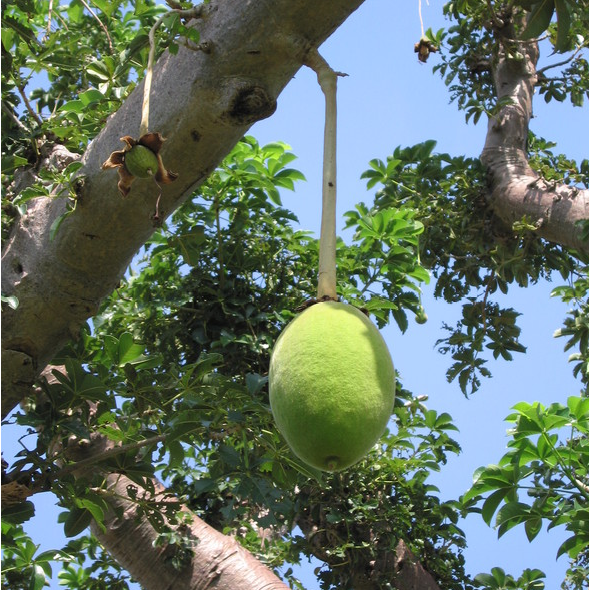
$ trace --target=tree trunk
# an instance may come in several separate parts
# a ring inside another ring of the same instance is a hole
[[[137,251],[154,232],[154,215],[159,189],[151,180],[136,180],[127,198],[122,198],[117,188],[117,173],[100,169],[111,153],[122,148],[121,136],[139,137],[143,84],[138,86],[86,150],[76,186],[77,202],[75,211],[65,219],[52,240],[49,232],[53,223],[66,212],[66,198],[40,199],[30,203],[26,215],[18,221],[2,256],[2,294],[18,298],[19,308],[2,310],[2,416],[6,416],[30,390],[33,381],[66,341],[76,336],[82,323],[96,313],[102,299],[115,288]],[[177,181],[163,187],[159,207],[162,218],[171,214],[208,176],[253,123],[274,113],[277,97],[304,62],[308,52],[317,47],[361,4],[363,0],[333,0],[324,3],[313,0],[213,1],[204,7],[202,18],[192,24],[200,31],[200,50],[181,48],[176,56],[166,53],[154,67],[149,130],[167,137],[161,153],[166,166],[179,174]]]
[[[492,61],[492,72],[496,94],[499,100],[509,98],[510,102],[489,119],[487,136],[481,159],[488,170],[490,182],[490,202],[497,216],[510,227],[524,218],[535,227],[538,235],[548,240],[576,250],[588,255],[589,246],[583,222],[589,219],[589,191],[562,184],[554,184],[546,181],[533,171],[529,165],[526,148],[530,121],[533,110],[533,96],[537,79],[536,68],[539,52],[537,42],[520,42],[516,48],[514,41],[515,33],[512,26],[508,26],[497,35],[503,38],[496,45],[498,50]],[[516,52],[522,55],[522,59],[515,58]]]

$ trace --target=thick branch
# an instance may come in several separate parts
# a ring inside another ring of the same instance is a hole
[[[114,289],[137,251],[154,232],[153,216],[158,189],[151,180],[136,180],[127,199],[120,198],[115,171],[101,171],[101,165],[113,150],[120,149],[120,136],[138,134],[144,85],[139,85],[85,152],[76,211],[63,222],[53,241],[49,231],[54,221],[67,210],[64,199],[42,199],[32,202],[2,254],[2,293],[18,297],[19,307],[2,311],[2,413],[4,417],[28,392],[33,380],[67,340],[76,335],[82,323],[95,314],[102,299]],[[181,48],[177,55],[165,54],[154,67],[150,109],[150,128],[168,138],[161,152],[166,165],[180,175],[176,182],[163,187],[159,208],[165,217],[174,211],[214,169],[253,123],[274,113],[278,95],[300,67],[310,50],[317,47],[361,4],[363,0],[334,0],[330,2],[279,0],[248,2],[241,0],[211,1],[196,24],[208,52]]]
[[[538,235],[548,240],[579,251],[588,254],[588,245],[581,222],[589,219],[589,191],[565,185],[554,185],[544,181],[529,167],[526,146],[530,120],[532,116],[533,95],[537,77],[536,65],[538,57],[538,47],[536,43],[522,43],[518,48],[518,54],[513,46],[511,52],[506,50],[506,44],[500,43],[497,57],[493,61],[492,71],[498,100],[510,98],[509,104],[500,109],[497,114],[489,119],[487,136],[481,159],[488,169],[490,184],[490,202],[497,216],[509,226],[525,218],[536,226]],[[513,57],[520,54],[523,58]]]
[[[173,557],[177,557],[176,562],[183,561],[175,553],[180,549],[175,545],[157,548],[156,540],[158,535],[146,517],[138,517],[137,504],[128,500],[128,486],[137,487],[134,483],[123,475],[109,475],[107,499],[113,510],[107,517],[105,523],[106,531],[93,524],[92,531],[113,557],[138,581],[145,590],[161,590],[165,588],[181,588],[186,590],[212,588],[219,590],[287,590],[286,585],[233,538],[218,532],[184,507],[178,509],[187,517],[187,523],[172,526],[186,541],[186,563],[178,569],[173,564]],[[156,494],[147,500],[163,502],[178,502],[155,480]]]

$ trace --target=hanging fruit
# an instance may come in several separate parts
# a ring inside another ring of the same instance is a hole
[[[395,391],[395,372],[387,346],[377,328],[362,311],[338,301],[336,275],[336,81],[338,76],[318,54],[314,52],[308,65],[315,70],[326,101],[321,227],[317,299],[306,302],[302,311],[283,331],[272,352],[269,371],[269,392],[271,408],[277,426],[295,455],[310,466],[330,472],[345,469],[357,462],[375,445],[384,431],[393,410]]]

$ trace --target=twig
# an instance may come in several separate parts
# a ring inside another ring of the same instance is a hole
[[[33,109],[31,104],[26,95],[24,88],[19,84],[17,88],[27,110],[39,126],[43,126],[43,120],[39,116]]]
[[[486,321],[487,323],[486,310],[487,302],[491,289],[493,277],[493,274],[490,274],[487,281],[483,299],[481,305],[482,329],[483,335],[485,336],[487,329]]]
[[[50,37],[49,36],[51,32],[51,25],[53,9],[53,0],[49,0],[48,15],[47,27],[46,32],[46,37]]]
[[[543,74],[546,71],[553,68],[562,66],[567,64],[574,60],[574,59],[581,50],[579,47],[570,57],[560,62],[554,63],[556,64],[551,64],[537,70],[537,75]]]
[[[1,106],[3,111],[15,124],[20,130],[28,134],[30,131],[20,120],[8,106],[3,102],[2,102]]]
[[[113,53],[113,47],[111,39],[107,28],[97,15],[87,3],[85,0],[80,0],[80,1],[98,23],[103,30],[107,38],[108,43],[111,54]]]

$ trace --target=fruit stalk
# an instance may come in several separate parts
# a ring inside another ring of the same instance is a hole
[[[204,3],[189,9],[173,9],[161,15],[156,21],[150,30],[148,36],[150,49],[149,50],[148,61],[144,83],[143,101],[139,135],[140,137],[148,132],[149,128],[150,98],[153,68],[155,57],[156,42],[155,41],[155,34],[157,30],[168,16],[172,13],[187,19],[200,17],[204,9]]]
[[[337,118],[337,103],[336,99],[338,74],[333,70],[319,53],[314,52],[308,56],[306,64],[316,72],[319,84],[325,97],[325,118],[323,164],[322,199],[322,216],[321,220],[319,262],[317,297],[320,300],[332,299],[337,301],[336,282],[336,140]]]
[[[142,113],[139,132],[140,137],[148,133],[149,127],[150,97],[155,51],[155,32],[160,25],[164,17],[160,17],[150,30],[148,37],[150,49],[149,48],[148,62],[146,70],[146,74],[144,80],[144,85],[142,109]]]

